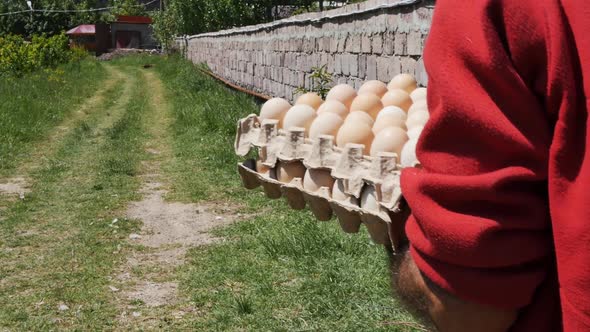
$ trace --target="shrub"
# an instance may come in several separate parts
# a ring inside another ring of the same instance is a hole
[[[85,51],[77,49],[70,49],[68,43],[68,38],[63,34],[50,37],[40,36],[33,36],[31,41],[25,41],[22,37],[14,35],[9,35],[0,37],[0,75],[15,75],[17,76],[43,68],[53,68],[60,64],[79,60],[87,55]]]

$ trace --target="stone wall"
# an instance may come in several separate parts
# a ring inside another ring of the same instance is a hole
[[[310,75],[312,68],[325,64],[337,83],[347,83],[358,89],[364,81],[376,79],[387,82],[398,73],[409,73],[416,76],[420,84],[427,85],[427,79],[422,60],[424,42],[429,31],[434,5],[434,0],[371,0],[320,13],[305,14],[271,23],[191,36],[177,40],[187,57],[196,63],[206,63],[214,73],[243,87],[275,97],[282,97],[292,100],[294,91],[297,87],[304,86],[310,88]]]

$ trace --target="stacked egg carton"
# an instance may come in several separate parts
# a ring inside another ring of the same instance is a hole
[[[343,230],[348,233],[357,233],[362,223],[366,226],[372,239],[376,243],[398,247],[404,240],[403,229],[404,211],[401,207],[400,171],[404,167],[417,165],[415,146],[421,130],[428,119],[425,99],[426,89],[417,88],[415,80],[408,75],[397,75],[388,86],[378,81],[369,81],[357,92],[347,85],[338,85],[331,90],[325,103],[317,94],[309,93],[301,96],[293,107],[283,99],[273,98],[263,106],[260,116],[251,115],[239,121],[235,145],[236,154],[246,156],[255,148],[259,154],[257,160],[250,160],[239,164],[238,169],[245,187],[249,190],[262,186],[267,196],[273,200],[284,196],[291,208],[299,210],[308,206],[318,220],[327,221],[336,215]]]

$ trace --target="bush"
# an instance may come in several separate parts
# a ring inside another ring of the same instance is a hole
[[[0,37],[0,75],[15,75],[17,76],[43,68],[53,68],[60,64],[79,60],[85,56],[85,51],[77,49],[70,49],[68,42],[68,38],[63,34],[50,37],[40,36],[34,36],[30,42],[24,40],[21,36],[11,35]]]

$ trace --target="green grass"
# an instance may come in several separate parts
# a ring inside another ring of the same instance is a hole
[[[2,101],[2,119],[10,119],[10,124],[0,123],[0,137],[10,137],[12,145],[0,149],[4,169],[13,172],[25,171],[31,191],[24,200],[0,198],[0,330],[21,331],[69,330],[84,331],[142,329],[139,319],[122,323],[117,319],[126,305],[141,309],[142,317],[156,320],[153,326],[166,330],[227,331],[412,331],[411,325],[395,324],[414,321],[391,296],[385,251],[370,241],[365,230],[355,236],[343,233],[335,220],[318,223],[309,211],[293,211],[281,200],[269,201],[260,190],[248,191],[242,188],[236,169],[237,158],[232,150],[237,119],[258,111],[259,105],[250,97],[231,91],[200,72],[191,64],[179,58],[136,56],[113,61],[107,65],[90,62],[84,64],[80,72],[65,69],[66,83],[55,87],[32,76],[13,83],[15,87],[2,86],[0,92],[22,94],[22,101]],[[144,161],[160,160],[161,176],[170,192],[166,198],[174,201],[211,203],[226,202],[237,211],[249,216],[228,227],[214,231],[226,241],[190,250],[185,263],[177,268],[154,265],[147,270],[136,267],[132,274],[154,274],[169,282],[168,276],[180,281],[181,307],[149,310],[141,300],[124,302],[108,288],[127,255],[148,249],[128,244],[128,234],[139,231],[140,222],[125,219],[125,210],[131,200],[138,200]],[[164,82],[170,119],[159,118],[144,70],[155,72]],[[96,86],[105,86],[107,73],[118,72],[111,87],[101,92],[103,99],[96,99]],[[60,138],[47,143],[56,125],[69,120],[68,127]],[[81,103],[94,98],[85,116],[74,116]],[[157,149],[167,153],[152,157],[144,151],[148,142]],[[185,309],[185,305],[195,309],[177,319],[172,309]],[[66,304],[70,310],[58,311],[59,304]],[[152,69],[141,69],[144,63],[155,64]],[[32,167],[20,167],[24,160]],[[24,113],[31,107],[31,117]]]
[[[125,255],[127,234],[138,229],[138,222],[126,220],[121,212],[129,201],[137,198],[139,180],[134,176],[145,153],[140,145],[143,134],[140,117],[149,109],[145,92],[138,69],[121,67],[127,78],[106,94],[105,102],[90,111],[88,117],[75,123],[73,127],[58,144],[57,149],[27,175],[31,181],[31,193],[23,200],[9,203],[0,228],[0,329],[27,331],[36,330],[101,330],[113,328],[118,310],[112,306],[112,295],[109,291],[110,277]],[[71,113],[76,106],[66,104],[63,114]],[[60,304],[68,305],[69,311],[57,311]],[[59,103],[48,99],[47,104]],[[113,224],[115,218],[120,220]]]
[[[386,255],[381,247],[372,244],[365,231],[355,235],[347,235],[341,231],[336,220],[326,223],[317,222],[309,211],[301,212],[290,210],[284,201],[268,201],[260,190],[248,191],[242,188],[236,170],[238,159],[232,150],[237,120],[249,114],[258,112],[259,106],[252,98],[229,90],[197,70],[191,63],[173,57],[166,60],[157,61],[156,69],[160,72],[167,87],[175,121],[173,129],[177,162],[167,168],[174,181],[176,191],[172,197],[185,201],[228,200],[245,211],[259,211],[258,216],[218,231],[218,235],[226,237],[229,241],[217,245],[191,250],[190,261],[180,272],[184,291],[204,314],[186,323],[196,330],[237,331],[249,330],[274,331],[410,331],[409,327],[390,323],[401,321],[414,321],[391,296]]]
[[[0,174],[15,167],[15,160],[19,160],[29,144],[40,140],[51,129],[65,118],[74,109],[73,105],[81,104],[96,91],[106,75],[105,69],[96,62],[87,60],[77,64],[64,65],[57,70],[42,71],[26,75],[22,78],[3,78],[0,83]]]

